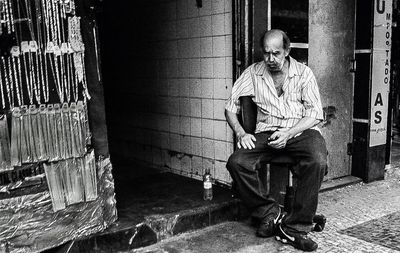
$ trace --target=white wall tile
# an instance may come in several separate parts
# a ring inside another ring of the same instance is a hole
[[[188,36],[191,38],[200,37],[200,21],[199,17],[195,17],[195,18],[188,19]]]
[[[213,98],[214,90],[214,80],[212,79],[201,79],[201,97],[204,98]]]
[[[181,116],[190,116],[190,102],[189,98],[180,98],[180,112]]]
[[[198,17],[199,15],[199,8],[197,6],[196,2],[197,1],[187,0],[188,2],[187,7],[188,5],[188,17]]]
[[[198,58],[196,59],[189,59],[189,63],[188,61],[189,67],[189,77],[196,78],[200,78],[200,59]]]
[[[198,156],[203,156],[203,151],[202,147],[203,147],[202,143],[202,139],[197,137],[191,137],[192,154]]]
[[[188,0],[177,0],[177,18],[180,19],[187,18],[188,12]]]
[[[226,47],[225,42],[225,36],[214,36],[216,37],[212,37],[213,43],[213,56],[216,57],[220,57],[225,56]]]
[[[180,152],[180,135],[176,134],[170,134],[170,147],[172,151]]]
[[[185,39],[189,37],[189,24],[188,19],[184,19],[180,20],[177,20],[176,26],[177,25],[176,33],[177,35],[177,39]]]
[[[189,59],[179,59],[178,62],[178,70],[177,77],[186,78],[190,77],[189,76],[190,68],[189,62]]]
[[[186,173],[190,174],[192,173],[191,158],[188,156],[183,156],[181,160],[181,167],[182,171],[186,172]]]
[[[212,17],[210,16],[204,16],[200,17],[200,35],[201,37],[210,36],[212,35]],[[223,27],[222,29],[224,29]]]
[[[191,46],[189,42],[189,39],[182,39],[177,41],[178,53],[178,57],[181,58],[189,58],[190,56]]]
[[[215,161],[215,178],[217,179],[221,179],[225,182],[230,182],[229,178],[227,177],[227,173],[229,176],[229,173],[227,169],[226,168],[226,162],[219,161]]]
[[[170,116],[170,132],[173,133],[178,133],[176,134],[180,133],[180,117],[178,116]]]
[[[161,148],[164,149],[169,149],[170,147],[170,140],[169,133],[164,132],[160,132],[160,140]]]
[[[171,158],[169,154],[169,151],[167,150],[163,150],[161,151],[162,153],[162,158],[163,162],[166,166],[171,167]]]
[[[225,110],[225,100],[214,100],[214,119],[225,120],[224,112]]]
[[[232,0],[225,0],[225,12],[231,13],[232,11]]]
[[[226,140],[226,121],[214,120],[213,125],[213,137],[215,140],[219,140],[224,141]]]
[[[225,68],[226,66],[225,57],[221,57],[219,58],[213,58],[213,74],[214,78],[224,78],[226,77]]]
[[[234,140],[234,133],[232,129],[229,125],[230,124],[226,123],[226,141],[232,143]]]
[[[214,84],[213,88],[214,92],[214,98],[219,99],[226,99],[226,93],[227,89],[225,79],[214,79]]]
[[[166,48],[165,50],[167,54],[166,53],[166,57],[170,59],[174,59],[176,60],[178,53],[177,45],[177,41],[175,40],[171,41],[166,42]]]
[[[205,57],[212,57],[213,55],[213,50],[212,52],[213,46],[212,41],[212,37],[202,37],[204,38],[200,38],[200,47],[201,53],[200,51],[200,56],[204,58]]]
[[[195,78],[197,79],[189,79],[189,96],[195,98],[200,98],[202,93],[202,81],[203,80]]]
[[[199,15],[202,16],[211,15],[212,13],[212,1],[214,0],[202,0],[202,8],[199,9]]]
[[[233,50],[232,43],[233,43],[232,39],[232,35],[226,35],[225,38],[225,56],[232,56],[233,54]]]
[[[225,5],[225,4],[224,0],[213,0],[212,3],[212,13],[215,14],[220,13],[224,13]]]
[[[171,168],[177,171],[180,171],[181,169],[181,160],[176,156],[172,156],[171,159]]]
[[[226,142],[222,141],[214,141],[215,145],[215,159],[224,161],[226,159],[226,155],[227,149]]]
[[[177,79],[180,81],[178,81],[179,83],[180,91],[179,95],[182,97],[188,97],[189,95],[189,90],[190,88],[189,83],[189,79]]]
[[[233,58],[231,57],[225,57],[225,77],[231,79],[232,79],[233,75]]]
[[[167,61],[167,78],[173,78],[177,77],[178,66],[177,65],[177,60],[175,59],[170,59],[168,60]]]
[[[201,137],[202,135],[202,122],[200,118],[191,118],[191,134],[192,136]]]
[[[211,15],[212,19],[212,35],[215,36],[221,35],[225,35],[225,16],[226,15],[222,14]]]
[[[202,138],[202,145],[203,153],[203,157],[207,158],[214,159],[215,156],[214,151],[214,140],[206,139],[207,138]]]
[[[227,143],[227,154],[226,161],[228,161],[228,160],[230,156],[230,155],[234,153],[234,146],[237,144],[231,143]]]
[[[193,155],[191,164],[192,166],[192,173],[196,175],[202,175],[203,170],[203,166],[202,162],[203,158],[198,156],[194,156]]]
[[[191,137],[189,136],[185,136],[181,135],[180,138],[180,152],[183,153],[187,154],[191,154]]]
[[[200,63],[201,61],[201,77],[204,78],[213,78],[214,74],[214,58],[201,58]]]
[[[180,117],[180,133],[183,135],[190,135],[191,133],[190,117]]]
[[[224,22],[224,30],[225,34],[230,34],[231,36],[233,30],[232,21],[232,17],[231,13],[226,13],[224,16],[225,21]]]
[[[174,97],[179,96],[180,90],[179,79],[178,79],[172,78],[174,79],[169,79],[167,80],[168,84],[168,95]]]
[[[189,57],[192,58],[199,58],[200,56],[200,38],[191,38],[193,39],[188,39],[189,46],[190,50]]]
[[[212,139],[214,137],[213,128],[213,120],[209,119],[201,119],[202,129],[202,137]]]
[[[201,115],[202,108],[201,99],[193,98],[191,98],[190,101],[190,108],[191,116],[194,117],[198,117],[200,118],[202,114]]]
[[[170,115],[179,115],[180,113],[180,102],[179,98],[175,97],[175,98],[173,97],[169,99],[169,102],[167,107],[168,109],[167,113]]]
[[[202,118],[214,119],[214,103],[212,99],[202,99]]]

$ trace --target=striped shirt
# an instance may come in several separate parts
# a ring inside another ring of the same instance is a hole
[[[245,70],[235,83],[232,89],[232,93],[226,104],[225,109],[238,114],[240,110],[240,104],[239,97],[244,96],[252,96],[257,106],[257,121],[255,133],[266,131],[274,131],[278,129],[289,129],[298,123],[301,118],[308,116],[319,120],[323,120],[323,111],[318,86],[315,77],[310,68],[305,65],[298,62],[289,56],[289,62],[288,75],[283,84],[283,94],[278,97],[273,80],[263,60],[262,61],[251,65]],[[314,129],[319,129],[315,126]]]

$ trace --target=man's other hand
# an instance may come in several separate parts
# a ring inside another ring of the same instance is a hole
[[[237,138],[238,140],[237,145],[239,149],[243,147],[245,149],[251,149],[255,148],[254,140],[255,142],[256,140],[256,138],[251,134],[245,133]]]
[[[267,144],[273,148],[277,149],[281,149],[285,147],[287,142],[291,137],[289,133],[285,131],[276,131],[269,137],[269,141]]]

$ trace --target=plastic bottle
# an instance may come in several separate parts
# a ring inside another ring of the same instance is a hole
[[[207,168],[206,171],[204,175],[203,176],[203,199],[206,200],[212,200],[213,196],[212,181],[212,179],[209,168],[208,170]]]

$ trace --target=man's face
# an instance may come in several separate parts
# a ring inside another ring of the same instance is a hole
[[[278,36],[272,36],[274,37],[269,37],[264,40],[263,52],[264,60],[269,71],[273,72],[277,72],[282,70],[285,61],[285,57],[289,55],[289,50],[285,50],[283,47],[283,42],[282,37]]]

